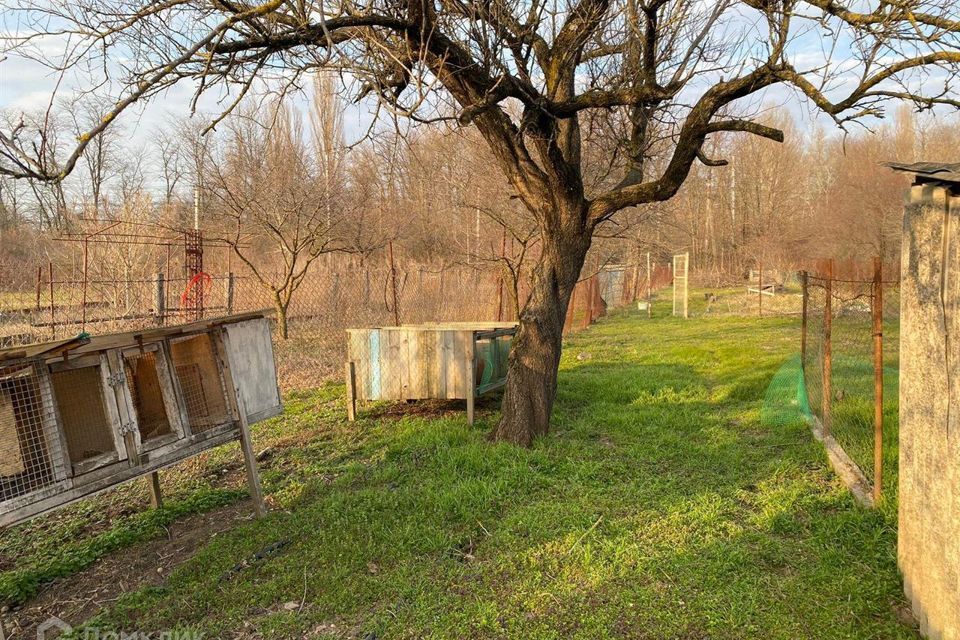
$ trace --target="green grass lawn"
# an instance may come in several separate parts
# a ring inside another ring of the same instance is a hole
[[[357,423],[344,422],[342,386],[289,396],[285,415],[256,427],[257,449],[268,443],[277,450],[263,470],[264,486],[275,508],[270,515],[217,536],[159,586],[128,593],[92,623],[118,629],[199,629],[212,638],[726,638],[918,638],[897,616],[904,604],[896,566],[896,525],[888,513],[860,508],[835,478],[797,409],[795,356],[799,348],[799,321],[794,318],[647,318],[622,312],[571,338],[564,353],[552,433],[529,450],[487,443],[484,435],[496,418],[496,402],[489,403],[472,429],[460,412],[411,404],[408,414],[383,407],[367,408]],[[197,480],[172,497],[171,510],[198,490],[223,502],[234,494]],[[39,536],[23,557],[26,566],[40,566],[56,555]],[[129,515],[92,538],[127,532],[139,516]],[[0,596],[8,597],[4,581],[18,569],[10,566],[0,576]],[[14,543],[9,536],[0,541],[0,552]]]

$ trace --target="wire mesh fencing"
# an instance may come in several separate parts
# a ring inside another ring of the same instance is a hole
[[[129,267],[85,269],[74,264],[47,263],[16,279],[4,276],[0,293],[0,346],[8,347],[73,337],[82,332],[98,335],[176,324],[263,309],[276,310],[276,353],[282,389],[286,390],[313,388],[328,380],[341,378],[346,355],[347,329],[407,324],[450,322],[512,323],[529,292],[529,279],[515,276],[495,260],[470,264],[430,264],[399,260],[385,252],[364,258],[335,256],[317,261],[296,286],[289,286],[284,273],[253,269],[238,261],[206,260],[210,269],[227,268],[231,271],[192,273],[162,256],[133,269]],[[649,298],[651,292],[670,284],[670,269],[642,264],[620,264],[596,269],[577,284],[568,309],[565,333],[586,328],[609,310]],[[197,388],[197,363],[177,368],[185,388]]]
[[[878,259],[872,265],[872,277],[865,277],[867,271],[863,264],[826,262],[816,273],[803,272],[803,323],[802,352],[806,409],[809,415],[819,421],[824,437],[836,442],[871,485],[874,501],[879,500],[883,489],[895,486],[897,450],[896,446],[899,333],[899,290],[894,269],[886,269]]]

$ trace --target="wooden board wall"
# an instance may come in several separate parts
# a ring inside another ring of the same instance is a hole
[[[348,330],[348,351],[350,360],[355,363],[358,400],[457,399],[465,399],[472,384],[474,328],[407,327]]]

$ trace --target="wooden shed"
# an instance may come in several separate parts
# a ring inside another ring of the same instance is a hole
[[[248,425],[278,414],[281,410],[269,321],[261,312],[190,324],[96,337],[81,336],[71,340],[0,350],[0,527],[14,524],[118,484],[151,473],[216,446],[238,439],[242,442],[255,503],[260,511],[259,483],[249,440]],[[154,482],[155,500],[159,502],[158,484]]]
[[[355,417],[356,401],[387,400],[460,399],[467,401],[468,421],[473,424],[475,398],[503,386],[506,380],[508,355],[517,327],[516,323],[464,323],[410,325],[348,330],[347,386],[350,393],[348,412],[351,420]]]

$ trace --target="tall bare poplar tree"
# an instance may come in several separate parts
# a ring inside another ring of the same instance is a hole
[[[562,329],[568,301],[597,228],[622,209],[672,198],[695,163],[721,164],[703,153],[705,140],[718,132],[740,132],[782,141],[782,132],[748,117],[750,101],[776,85],[786,86],[842,126],[883,114],[886,101],[907,100],[923,110],[937,105],[960,106],[954,84],[960,63],[960,11],[955,0],[764,0],[272,0],[256,3],[234,0],[6,0],[24,34],[9,53],[39,57],[38,39],[69,37],[69,48],[55,65],[116,74],[112,85],[124,88],[113,111],[83,136],[73,154],[54,166],[34,150],[37,131],[17,126],[0,137],[3,173],[56,181],[71,171],[85,148],[127,108],[185,79],[195,80],[198,93],[234,83],[238,97],[258,78],[273,76],[277,82],[297,82],[299,74],[322,66],[341,69],[392,115],[422,120],[440,118],[478,127],[508,183],[541,227],[542,249],[511,357],[501,420],[491,436],[522,444],[547,431],[555,395]],[[586,181],[586,155],[605,159],[605,179]],[[615,143],[598,155],[593,134]]]
[[[279,101],[265,113],[259,113],[252,104],[244,105],[244,117],[231,121],[223,150],[207,160],[206,192],[211,196],[210,209],[220,228],[216,239],[226,243],[251,272],[255,281],[268,293],[276,313],[280,338],[288,339],[289,309],[299,288],[309,276],[311,266],[321,255],[338,250],[343,246],[340,236],[347,208],[342,203],[342,162],[344,149],[336,115],[339,104],[327,85],[318,80],[314,106],[309,115],[315,144],[308,143],[301,115]],[[217,153],[210,144],[207,153]]]

